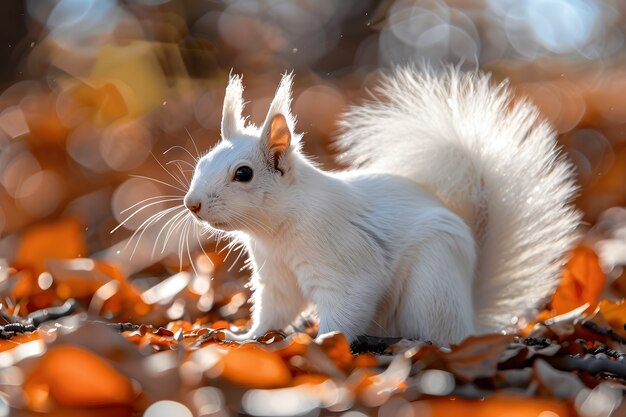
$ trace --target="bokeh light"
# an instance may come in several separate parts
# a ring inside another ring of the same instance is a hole
[[[393,65],[409,63],[451,63],[469,69],[483,68],[494,73],[496,82],[508,77],[518,96],[532,99],[561,135],[561,142],[576,164],[583,189],[578,202],[591,223],[605,208],[626,204],[625,190],[617,184],[626,156],[623,127],[626,122],[626,80],[620,58],[624,51],[625,16],[623,3],[616,0],[449,1],[437,0],[355,1],[271,1],[239,0],[226,2],[41,0],[27,1],[8,9],[2,18],[14,27],[15,37],[5,45],[0,100],[1,190],[2,236],[14,234],[36,222],[61,216],[72,201],[100,189],[112,196],[123,192],[129,173],[171,181],[150,154],[165,162],[178,159],[192,165],[196,145],[202,153],[217,140],[224,84],[230,70],[244,74],[250,120],[259,124],[282,71],[296,69],[294,109],[299,119],[298,130],[305,132],[305,148],[328,168],[335,168],[330,145],[340,113],[363,97],[383,72]],[[113,203],[103,226],[120,222],[120,203]],[[168,192],[147,187],[141,195],[148,197]],[[104,248],[112,242],[110,238],[92,242],[93,248]],[[159,154],[176,144],[193,153],[192,157],[178,147],[165,156]],[[131,224],[140,225],[152,212],[147,210]],[[178,175],[189,177],[191,172],[169,166]]]

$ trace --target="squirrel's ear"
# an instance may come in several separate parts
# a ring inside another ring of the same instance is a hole
[[[272,161],[275,169],[284,174],[283,170],[279,166],[280,159],[289,148],[291,143],[291,134],[285,116],[279,113],[279,114],[274,115],[270,123],[267,137],[265,144],[268,154]]]
[[[267,154],[275,169],[282,173],[285,171],[280,167],[281,161],[285,158],[281,158],[290,148],[293,135],[293,128],[294,120],[290,113],[291,91],[293,77],[293,73],[289,73],[284,75],[282,79],[272,102],[263,126],[261,136],[261,140]]]
[[[222,116],[221,129],[222,138],[225,139],[235,136],[243,131],[244,127],[244,121],[242,117],[243,105],[243,90],[242,77],[237,75],[230,75],[228,85],[226,89],[223,107],[223,112]]]

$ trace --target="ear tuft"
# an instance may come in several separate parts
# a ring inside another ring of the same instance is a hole
[[[294,136],[293,131],[295,122],[290,110],[293,73],[288,73],[283,76],[271,104],[262,129],[261,138],[262,142],[275,169],[283,174],[284,170],[279,165],[281,158],[289,149]]]
[[[279,167],[280,158],[289,147],[291,143],[291,133],[284,115],[280,114],[273,115],[270,125],[267,146],[274,163],[274,168],[282,172],[282,171]]]
[[[283,75],[270,106],[266,120],[267,123],[276,113],[282,113],[290,123],[291,121],[291,115],[290,108],[292,97],[293,71]]]
[[[240,133],[244,130],[244,121],[242,117],[243,106],[243,91],[242,76],[230,74],[229,82],[225,92],[221,128],[222,138],[225,139],[236,135]]]

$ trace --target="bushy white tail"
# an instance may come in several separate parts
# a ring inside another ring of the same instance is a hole
[[[341,159],[358,166],[405,176],[427,187],[461,216],[474,230],[479,248],[479,258],[474,287],[474,303],[478,331],[485,332],[514,328],[518,320],[526,317],[549,296],[559,282],[560,268],[575,237],[580,216],[569,204],[575,189],[572,166],[559,155],[553,130],[541,120],[535,107],[524,100],[513,100],[505,85],[491,86],[488,74],[463,74],[453,68],[438,74],[433,70],[400,69],[383,81],[376,100],[352,108],[345,116],[338,144],[343,151]]]

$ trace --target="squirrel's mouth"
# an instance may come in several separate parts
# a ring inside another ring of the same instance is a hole
[[[214,228],[221,229],[228,227],[228,223],[226,222],[209,222],[209,225]]]
[[[230,224],[224,221],[218,221],[206,220],[208,219],[202,217],[197,213],[193,213],[194,217],[202,223],[208,224],[211,227],[217,229],[223,229],[228,227]]]

